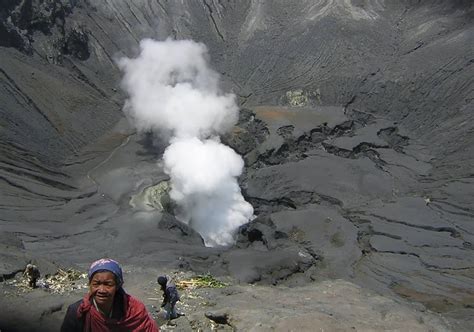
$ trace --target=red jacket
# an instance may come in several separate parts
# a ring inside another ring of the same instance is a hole
[[[159,330],[155,322],[149,314],[142,302],[120,289],[117,293],[114,303],[113,315],[112,318],[107,318],[97,311],[95,307],[92,303],[89,294],[85,295],[83,299],[69,306],[61,328],[61,332],[123,332],[127,331],[146,332],[158,332]]]

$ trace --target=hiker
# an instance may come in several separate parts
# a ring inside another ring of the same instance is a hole
[[[27,277],[28,281],[29,287],[34,288],[38,287],[37,286],[37,281],[40,277],[40,272],[36,265],[31,264],[27,264],[26,268],[23,274],[23,276]]]
[[[159,276],[157,279],[158,284],[160,285],[163,292],[163,300],[161,306],[166,312],[166,318],[169,322],[172,318],[173,319],[177,318],[183,314],[181,314],[176,312],[176,308],[175,307],[176,303],[180,300],[178,292],[175,284],[171,277],[167,275]]]
[[[159,330],[155,322],[147,311],[145,305],[134,297],[126,293],[123,288],[123,281],[122,270],[119,264],[115,261],[111,259],[101,259],[92,263],[88,272],[89,286],[89,292],[85,295],[83,299],[69,306],[61,327],[61,332],[78,332],[86,331],[90,332],[123,331],[158,332]]]

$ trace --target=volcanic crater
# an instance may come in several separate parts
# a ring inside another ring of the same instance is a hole
[[[192,296],[185,295],[180,303],[186,315],[177,319],[175,330],[342,330],[470,331],[474,330],[474,102],[474,7],[470,0],[430,1],[334,0],[276,1],[165,1],[9,0],[2,6],[0,28],[0,259],[0,331],[57,331],[68,305],[80,298],[84,289],[56,295],[42,288],[20,292],[12,284],[30,261],[38,265],[43,275],[56,273],[57,269],[71,267],[84,272],[93,260],[108,256],[124,264],[126,289],[141,299],[155,315],[157,273],[181,275],[208,274],[226,281],[227,287],[220,289],[200,289]],[[255,218],[235,231],[235,244],[227,247],[206,247],[199,233],[177,219],[167,194],[169,178],[160,162],[167,145],[158,133],[136,131],[122,111],[127,95],[121,88],[122,75],[116,59],[138,56],[138,44],[143,38],[162,39],[193,40],[206,44],[211,65],[221,76],[222,89],[236,94],[240,110],[238,123],[220,139],[242,156],[246,166],[238,181],[245,199],[253,206]]]

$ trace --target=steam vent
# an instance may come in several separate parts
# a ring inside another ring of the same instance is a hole
[[[110,256],[122,264],[126,292],[141,300],[162,331],[474,331],[474,2],[470,0],[353,0],[249,1],[220,0],[172,1],[162,0],[3,0],[0,14],[0,332],[59,330],[69,305],[81,299],[88,290],[87,270],[93,261]],[[159,309],[162,299],[156,277],[167,273],[180,285],[178,310],[185,314],[167,325]],[[36,265],[41,274],[34,289],[23,274],[28,263]]]

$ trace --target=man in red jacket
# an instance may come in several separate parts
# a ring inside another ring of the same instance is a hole
[[[83,299],[69,306],[61,328],[61,332],[91,332],[128,331],[158,332],[159,330],[155,322],[149,314],[141,301],[126,293],[122,287],[123,283],[122,270],[119,264],[115,261],[111,259],[101,259],[91,264],[88,275],[89,279],[89,292],[85,295]]]

